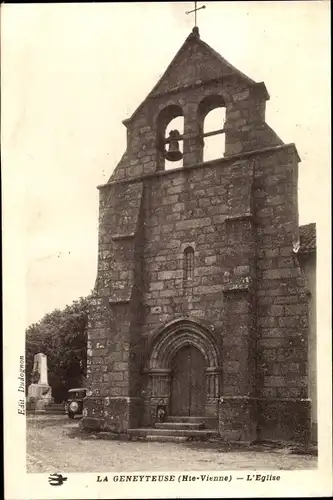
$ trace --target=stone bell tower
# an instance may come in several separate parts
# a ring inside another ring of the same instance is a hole
[[[194,28],[152,91],[131,117],[123,122],[127,130],[127,149],[107,184],[100,186],[98,274],[90,311],[88,353],[88,396],[85,407],[83,423],[86,428],[107,429],[120,433],[155,428],[157,406],[162,405],[169,420],[200,418],[206,427],[228,441],[254,441],[259,439],[308,440],[310,425],[310,403],[307,392],[308,297],[303,275],[294,251],[298,238],[298,215],[297,190],[299,157],[294,144],[284,144],[265,121],[265,105],[269,97],[264,83],[257,83],[236,69],[200,38],[198,29]],[[205,132],[205,121],[208,114],[217,108],[224,110],[225,119],[215,131]],[[211,136],[218,136],[218,158],[205,161],[205,148]],[[183,130],[168,130],[168,124],[177,117],[183,119]],[[165,163],[182,159],[182,165],[170,170]]]

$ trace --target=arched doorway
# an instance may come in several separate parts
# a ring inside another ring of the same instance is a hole
[[[205,412],[206,389],[205,359],[201,352],[195,347],[188,345],[180,349],[173,357],[171,363],[171,414],[177,416],[202,416]]]
[[[221,345],[221,337],[212,329],[196,320],[185,318],[180,318],[170,322],[158,330],[151,341],[147,372],[147,391],[145,400],[146,410],[145,425],[152,425],[155,421],[156,409],[158,405],[165,404],[167,415],[178,417],[196,416],[206,418],[218,419],[218,404],[221,383],[220,379],[221,367],[219,362]]]

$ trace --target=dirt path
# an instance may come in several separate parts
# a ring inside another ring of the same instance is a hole
[[[65,417],[61,416],[27,417],[27,472],[103,472],[147,471],[216,470],[270,470],[311,469],[317,467],[317,458],[313,456],[289,454],[282,450],[257,452],[258,451],[222,451],[218,447],[202,443],[174,443],[109,441],[88,439],[80,437],[74,432],[78,425],[78,421],[71,422]]]

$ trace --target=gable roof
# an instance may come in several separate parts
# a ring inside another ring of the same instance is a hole
[[[299,227],[300,239],[300,247],[299,252],[302,253],[315,252],[316,250],[316,224],[314,223],[309,223],[311,224],[304,225]]]
[[[166,69],[161,77],[148,95],[135,111],[130,118],[124,120],[122,124],[126,125],[131,122],[139,111],[143,106],[147,99],[157,94],[157,92],[162,83],[167,79],[183,54],[194,44],[198,45],[209,54],[212,59],[216,61],[216,69],[220,74],[221,78],[224,75],[235,75],[243,79],[251,86],[256,84],[256,82],[244,74],[232,65],[217,52],[205,42],[200,39],[198,27],[193,29]]]

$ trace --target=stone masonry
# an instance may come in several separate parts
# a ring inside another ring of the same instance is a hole
[[[265,85],[252,80],[236,69],[200,39],[198,31],[194,29],[152,91],[130,118],[124,121],[127,131],[127,149],[107,184],[99,187],[100,194],[98,274],[90,311],[88,351],[88,395],[85,406],[83,423],[86,428],[106,429],[121,433],[131,428],[154,425],[157,404],[162,401],[170,413],[172,358],[183,346],[193,345],[205,358],[205,414],[222,439],[229,441],[286,440],[308,442],[311,424],[311,403],[308,397],[308,295],[303,275],[295,251],[299,238],[297,190],[299,157],[294,144],[284,144],[265,122],[265,104],[269,97]],[[222,105],[226,107],[225,152],[223,158],[203,163],[203,121],[208,111]],[[183,167],[165,171],[162,146],[165,127],[176,116],[184,116]],[[184,282],[184,250],[189,247],[194,251],[193,280]]]

